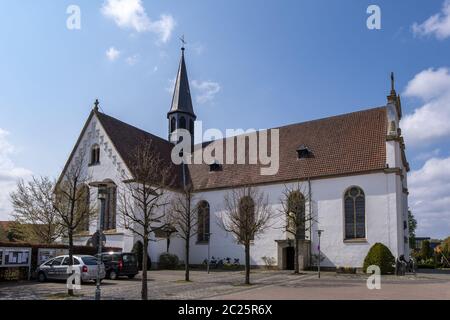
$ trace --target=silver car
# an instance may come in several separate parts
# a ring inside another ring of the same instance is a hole
[[[70,275],[67,273],[69,265],[69,255],[64,255],[49,260],[38,267],[36,271],[39,281],[43,282],[47,280],[67,280]],[[73,255],[73,269],[79,268],[82,283],[87,281],[96,280],[98,267],[97,260],[94,256],[84,255]],[[100,264],[100,279],[105,279],[105,267],[103,263]]]

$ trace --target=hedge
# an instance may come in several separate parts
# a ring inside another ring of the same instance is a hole
[[[372,265],[378,266],[381,270],[381,274],[386,274],[394,272],[395,268],[395,259],[388,247],[381,243],[375,243],[369,251],[364,261],[364,266],[363,268],[365,273],[367,272],[367,268]]]

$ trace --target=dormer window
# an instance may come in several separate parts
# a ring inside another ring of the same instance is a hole
[[[210,172],[215,172],[222,171],[222,166],[223,165],[219,164],[217,161],[209,165],[210,169]]]
[[[100,164],[100,147],[98,145],[94,145],[91,149],[91,154],[90,165],[96,165]]]
[[[305,145],[301,145],[297,150],[298,159],[304,159],[313,157],[313,152]]]

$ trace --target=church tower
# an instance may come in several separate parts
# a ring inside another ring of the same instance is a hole
[[[179,68],[175,84],[173,98],[171,108],[168,114],[169,126],[169,141],[175,144],[179,142],[179,136],[176,131],[180,129],[185,129],[189,131],[191,135],[191,143],[194,144],[194,126],[196,118],[197,118],[194,112],[191,95],[185,60],[185,49],[183,45],[182,50],[182,54]]]

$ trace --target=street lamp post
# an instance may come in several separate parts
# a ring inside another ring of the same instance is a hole
[[[103,248],[102,249],[103,235],[103,226],[106,207],[106,200],[108,192],[108,188],[109,188],[115,185],[111,182],[104,181],[102,182],[94,182],[89,184],[90,186],[98,189],[98,198],[100,201],[100,212],[98,221],[97,226],[97,244],[98,248],[97,267],[96,283],[95,300],[101,300],[101,287],[100,271],[102,262],[102,258],[101,256]]]
[[[318,260],[318,277],[320,280],[321,276],[321,236],[324,231],[322,230],[317,230],[318,236],[318,253],[319,251]]]

